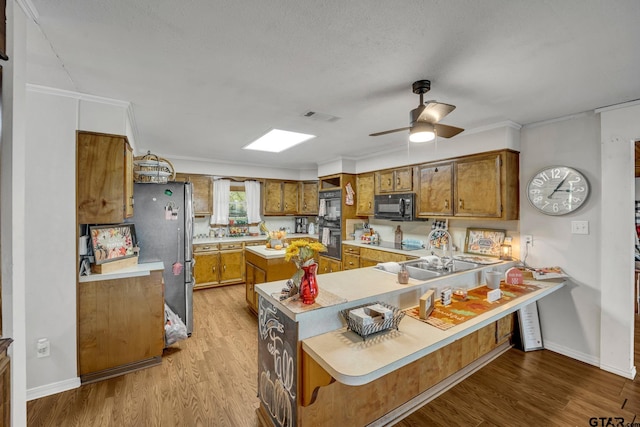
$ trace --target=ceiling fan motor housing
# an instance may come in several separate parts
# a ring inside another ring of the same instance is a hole
[[[430,89],[431,84],[430,80],[420,80],[413,83],[412,86],[413,93],[418,94],[422,94],[426,93],[431,90]]]

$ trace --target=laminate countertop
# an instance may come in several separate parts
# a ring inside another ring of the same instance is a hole
[[[142,263],[109,273],[101,274],[95,274],[95,273],[85,276],[79,276],[79,282],[82,283],[105,280],[110,280],[133,277],[146,276],[150,275],[150,271],[164,270],[164,266],[163,262],[154,262],[150,263]]]
[[[339,311],[360,305],[379,301],[404,309],[418,305],[419,298],[429,289],[439,290],[447,286],[472,288],[484,284],[484,272],[489,269],[505,272],[515,262],[502,262],[491,266],[485,266],[424,281],[410,279],[407,285],[398,284],[396,275],[384,272],[371,267],[319,275],[318,283],[321,294],[325,289],[346,302],[296,313],[271,296],[282,289],[285,281],[279,281],[256,285],[257,292],[298,324],[298,338],[302,343],[302,348],[335,379],[347,385],[360,385],[368,383],[423,357],[563,287],[565,282],[525,281],[540,286],[539,290],[518,298],[445,331],[406,315],[400,323],[398,331],[392,330],[364,340],[355,333],[346,329],[346,325]]]

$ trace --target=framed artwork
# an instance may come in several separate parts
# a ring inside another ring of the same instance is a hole
[[[446,231],[448,230],[448,219],[446,220],[434,220],[432,227],[432,231],[430,234],[430,239],[428,243],[427,241],[428,248],[433,248],[442,249],[444,246],[449,244],[447,235]]]
[[[90,239],[96,265],[135,256],[136,239],[134,224],[117,224],[119,225],[97,226],[89,226]]]
[[[497,229],[467,228],[464,251],[466,253],[495,257],[499,257],[501,253],[501,245],[503,242],[506,235],[506,230]]]

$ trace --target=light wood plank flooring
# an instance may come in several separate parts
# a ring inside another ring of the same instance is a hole
[[[255,410],[259,404],[256,394],[257,372],[257,321],[244,304],[244,286],[237,285],[196,291],[194,297],[194,335],[165,351],[162,365],[28,402],[28,426],[186,426],[258,426]],[[533,426],[589,426],[589,417],[624,417],[625,423],[640,422],[635,416],[640,412],[640,380],[631,381],[549,351],[522,352],[512,349],[472,376],[400,422],[397,426]],[[636,324],[636,342],[640,342]],[[639,346],[636,344],[636,361]]]

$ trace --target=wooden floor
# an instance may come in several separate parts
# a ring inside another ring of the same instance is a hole
[[[259,403],[256,397],[257,371],[257,321],[244,304],[244,286],[238,285],[196,291],[194,297],[194,332],[192,337],[165,350],[162,365],[28,402],[28,426],[186,426],[258,426],[255,410]],[[624,418],[624,425],[640,423],[640,380],[631,381],[546,350],[525,353],[512,349],[472,376],[400,422],[398,426],[572,426],[608,425],[600,419],[597,424],[590,423],[590,418],[612,418],[611,425],[621,425],[616,417]],[[638,323],[636,329],[636,343],[640,343],[638,332]]]

